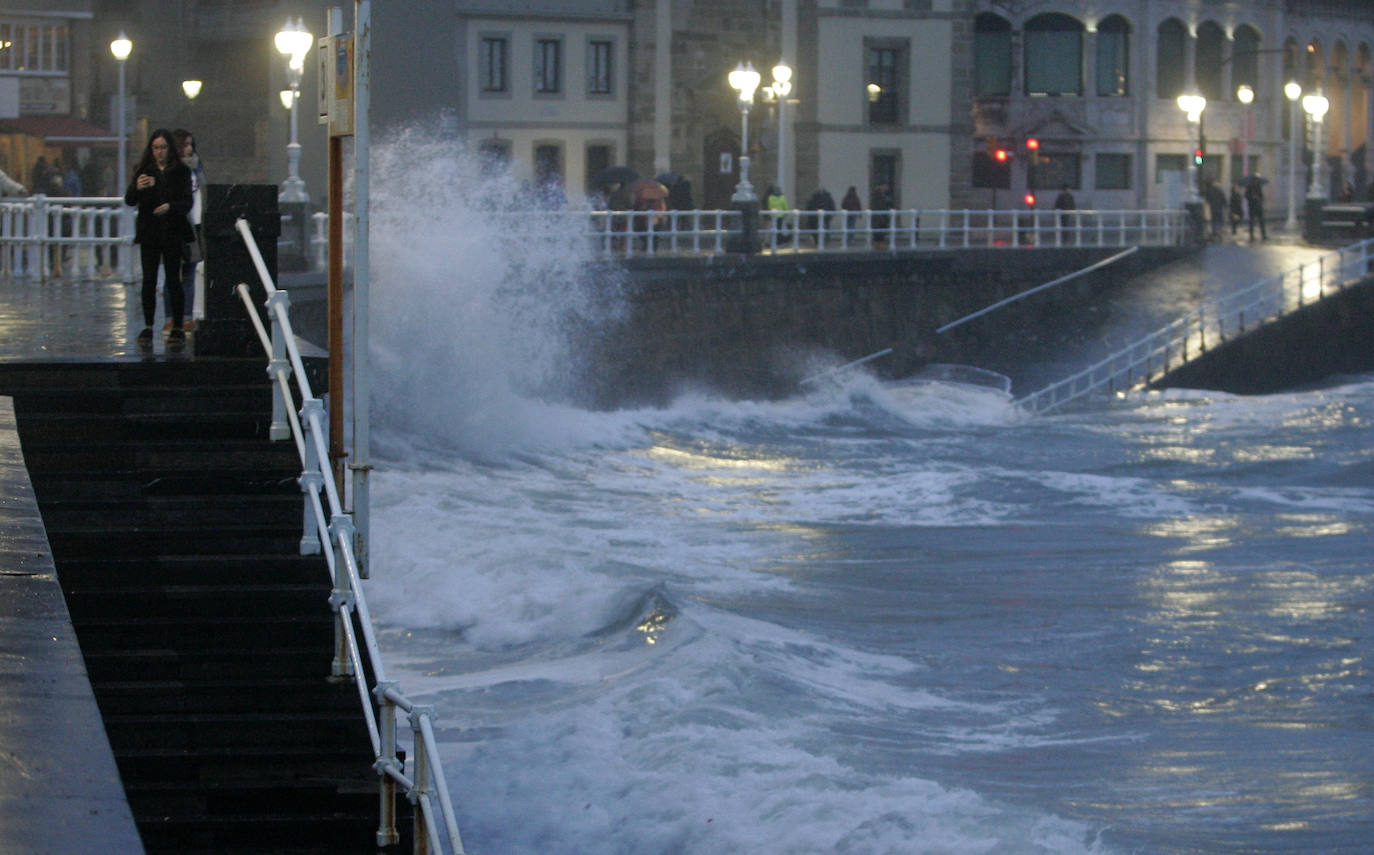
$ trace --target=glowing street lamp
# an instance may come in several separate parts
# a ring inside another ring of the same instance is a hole
[[[1286,226],[1290,230],[1296,228],[1296,154],[1299,133],[1298,124],[1298,101],[1302,93],[1302,86],[1295,81],[1291,80],[1284,85],[1284,93],[1290,104],[1289,140],[1288,153],[1288,202]]]
[[[181,85],[184,93],[189,101],[194,101],[202,91],[203,85],[202,81],[193,79],[183,80]]]
[[[282,30],[275,35],[274,42],[276,48],[287,60],[287,81],[291,94],[289,98],[283,93],[282,102],[290,111],[290,140],[287,147],[288,157],[288,176],[282,186],[281,201],[301,203],[310,201],[303,182],[299,175],[300,145],[298,141],[298,114],[297,105],[305,57],[314,45],[314,37],[304,26],[302,18],[288,19]]]
[[[1207,105],[1206,98],[1195,92],[1179,95],[1177,101],[1178,106],[1185,114],[1189,126],[1190,142],[1195,143],[1189,147],[1195,150],[1200,150],[1200,142],[1196,142],[1197,137],[1193,136],[1193,128],[1200,125],[1201,116]],[[1196,203],[1201,201],[1200,188],[1198,184],[1198,165],[1195,157],[1189,157],[1188,162],[1188,170],[1190,198],[1190,202]]]
[[[756,202],[757,198],[748,179],[748,171],[750,160],[748,154],[748,115],[753,103],[755,93],[762,77],[749,61],[742,61],[728,76],[729,85],[738,92],[738,99],[742,117],[740,177],[732,202]]]
[[[132,51],[133,45],[130,39],[121,31],[117,38],[111,41],[110,50],[118,65],[118,95],[117,104],[118,118],[116,130],[118,138],[117,188],[116,192],[121,193],[125,192],[127,181],[127,128],[126,83],[125,68],[126,62]]]
[[[793,69],[782,60],[772,70],[773,81],[771,87],[778,103],[778,160],[777,179],[780,192],[786,197],[787,195],[790,171],[787,167],[786,152],[786,138],[788,127],[786,119],[786,105],[792,89],[791,79],[793,74]]]
[[[1325,198],[1323,192],[1324,185],[1323,166],[1324,156],[1322,148],[1322,129],[1323,119],[1329,108],[1329,100],[1319,92],[1302,97],[1302,108],[1309,116],[1313,124],[1313,177],[1308,187],[1307,200],[1317,200]]]
[[[1244,127],[1240,136],[1241,178],[1249,174],[1248,151],[1248,142],[1251,132],[1251,117],[1250,106],[1254,101],[1255,93],[1252,87],[1247,84],[1241,84],[1237,90],[1237,99],[1245,108],[1243,115]]]

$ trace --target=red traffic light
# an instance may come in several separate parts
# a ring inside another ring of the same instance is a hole
[[[1035,151],[1041,146],[1037,138],[1032,137],[1027,139],[1026,140],[1025,145],[1028,150]]]
[[[1036,203],[1036,197],[1033,193],[1027,192],[1023,198],[1027,206],[1034,207]]]
[[[997,148],[994,153],[994,159],[999,162],[1005,162],[1009,160],[1010,154],[1005,148]]]

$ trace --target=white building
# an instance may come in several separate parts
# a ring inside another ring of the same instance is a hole
[[[1228,186],[1251,172],[1268,179],[1269,215],[1277,215],[1288,199],[1290,149],[1297,166],[1293,188],[1299,209],[1307,192],[1302,112],[1284,96],[1285,83],[1295,80],[1307,94],[1321,90],[1331,102],[1321,138],[1329,192],[1334,197],[1347,180],[1363,196],[1369,184],[1366,144],[1370,136],[1370,47],[1374,42],[1374,4],[1352,0],[1253,0],[1244,3],[1191,0],[1063,0],[1059,2],[977,1],[974,22],[974,186],[978,204],[1021,198],[1026,191],[1051,190],[1067,183],[1077,194],[1079,207],[1129,208],[1177,205],[1196,151],[1203,150],[1200,174]],[[1176,99],[1183,92],[1197,92],[1208,100],[1199,123],[1189,124]],[[1004,163],[995,158],[999,148],[1012,154]],[[1249,105],[1242,101],[1242,86],[1254,95]],[[1038,152],[1027,150],[1027,139],[1038,140]],[[1296,135],[1289,129],[1297,114]]]

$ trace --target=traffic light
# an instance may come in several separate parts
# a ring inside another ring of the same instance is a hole
[[[1007,162],[1011,157],[1010,153],[1006,148],[999,147],[994,150],[993,156],[995,160],[1001,163]]]
[[[1194,149],[1193,160],[1194,165],[1199,166],[1203,165],[1204,159],[1204,151],[1200,148]]]
[[[1040,144],[1038,139],[1034,137],[1026,138],[1025,146],[1028,151],[1034,152],[1038,151]]]
[[[1023,198],[1026,205],[1033,208],[1036,203],[1036,198],[1035,194],[1031,192],[1027,192]]]

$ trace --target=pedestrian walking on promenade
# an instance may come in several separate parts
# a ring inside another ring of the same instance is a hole
[[[140,346],[151,346],[156,308],[156,285],[159,265],[164,269],[164,287],[171,295],[171,315],[173,324],[168,337],[169,343],[176,345],[185,342],[183,327],[184,295],[181,277],[183,245],[195,238],[187,217],[193,205],[191,171],[177,155],[176,143],[170,130],[159,128],[151,136],[125,194],[125,204],[137,207],[134,242],[140,245],[143,279],[141,299],[145,325],[137,340]]]

